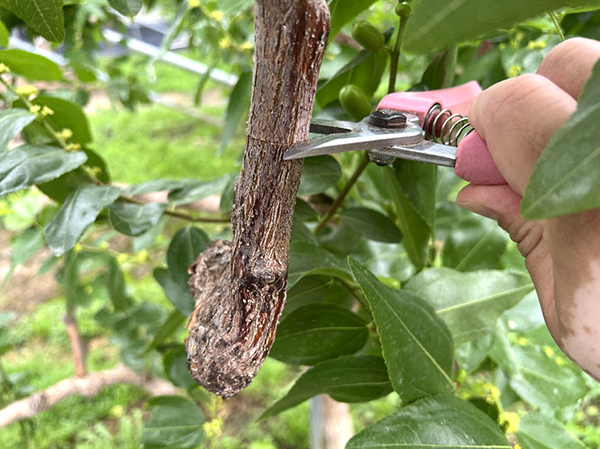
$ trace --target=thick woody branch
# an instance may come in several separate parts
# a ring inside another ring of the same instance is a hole
[[[255,4],[255,61],[252,100],[248,123],[246,145],[242,169],[235,188],[232,222],[234,235],[232,242],[216,242],[202,254],[191,268],[190,290],[196,300],[196,307],[188,323],[189,335],[187,341],[188,363],[193,377],[206,388],[224,397],[230,397],[249,384],[269,352],[285,302],[289,243],[294,206],[302,168],[301,162],[282,160],[283,153],[294,143],[307,138],[318,77],[329,29],[329,13],[325,0],[257,0]]]
[[[94,397],[105,387],[117,384],[127,384],[136,385],[145,389],[152,395],[166,395],[175,393],[176,389],[170,382],[156,378],[147,378],[124,366],[119,366],[114,369],[92,373],[84,377],[66,379],[42,391],[15,402],[0,410],[0,428],[15,422],[32,417],[54,406],[61,401],[73,395],[81,395],[89,397]]]

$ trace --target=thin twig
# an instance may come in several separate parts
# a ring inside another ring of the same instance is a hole
[[[390,77],[389,79],[388,94],[395,92],[395,86],[397,74],[400,51],[404,32],[409,16],[407,15],[399,18],[399,23],[398,32],[396,40],[395,45],[391,53]]]
[[[230,223],[231,218],[226,216],[220,217],[198,217],[173,209],[167,209],[164,213],[172,217],[192,222],[217,223]],[[134,204],[143,205],[149,204],[148,203],[130,196],[121,195],[120,197],[123,201]]]
[[[565,37],[563,33],[560,25],[555,15],[552,11],[548,11],[548,13],[554,23],[556,29],[561,39],[561,41],[565,41]]]
[[[342,191],[330,207],[325,215],[315,228],[312,233],[317,236],[328,223],[335,214],[337,210],[351,189],[370,161],[367,153],[365,152],[364,156],[361,162],[346,184]]]

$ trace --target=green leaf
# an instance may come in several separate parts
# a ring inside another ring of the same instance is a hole
[[[600,168],[600,108],[600,61],[595,65],[590,78],[585,85],[579,98],[577,109],[569,119],[567,123],[556,132],[536,164],[521,204],[521,213],[525,219],[538,220],[600,207],[600,179],[597,175]]]
[[[95,221],[100,212],[107,206],[113,203],[119,196],[121,191],[118,187],[86,185],[70,193],[53,219],[45,226],[44,231],[48,244],[54,255],[59,256],[73,248],[86,228]]]
[[[4,23],[0,22],[0,46],[7,47],[8,47],[10,34]]]
[[[69,153],[60,148],[47,146],[25,145],[0,155],[0,197],[5,196],[9,193],[24,189],[33,185],[45,183],[75,169],[84,163],[88,157],[81,151]]]
[[[331,43],[336,35],[340,32],[343,26],[352,21],[362,12],[370,7],[376,0],[334,0],[330,2],[329,6],[331,14],[331,29],[329,37]]]
[[[510,387],[523,399],[533,405],[545,409],[555,409],[576,404],[585,396],[587,389],[585,382],[580,374],[573,371],[568,367],[559,365],[543,351],[541,347],[525,346],[513,346],[512,350],[517,364],[517,371],[510,379]]]
[[[374,274],[379,277],[398,279],[402,284],[409,279],[415,274],[415,267],[410,261],[407,252],[402,244],[389,244],[363,240],[352,252],[350,255],[362,263]]]
[[[59,43],[63,41],[65,36],[64,18],[62,9],[63,5],[63,0],[1,0],[0,5],[6,8],[23,20],[44,38],[50,41]]]
[[[195,403],[181,396],[158,396],[148,400],[147,407],[152,412],[152,416],[144,425],[141,436],[141,441],[145,449],[160,449],[167,448],[190,449],[200,447],[205,438],[203,426],[205,420],[203,412]]]
[[[88,148],[84,147],[82,150],[88,158],[84,165],[92,169],[96,178],[103,183],[107,184],[110,183],[111,179],[105,159],[96,152]]]
[[[163,215],[155,226],[151,228],[147,231],[143,233],[138,236],[133,238],[132,244],[134,252],[138,252],[143,250],[148,249],[154,244],[158,237],[162,232],[168,219],[168,216]]]
[[[183,315],[190,316],[194,309],[195,301],[186,289],[180,284],[174,281],[168,269],[160,268],[156,268],[153,273],[154,277],[161,286],[168,298]]]
[[[421,269],[426,266],[429,257],[428,250],[429,241],[431,236],[431,229],[411,204],[407,196],[402,190],[396,176],[396,172],[388,167],[383,169],[385,179],[391,196],[398,219],[399,227],[403,235],[403,245],[411,261],[417,269]]]
[[[288,273],[288,288],[292,287],[304,276],[312,274],[322,274],[334,277],[339,277],[348,280],[352,279],[343,261],[333,254],[321,247],[308,242],[293,242],[290,246]]]
[[[13,138],[22,131],[22,129],[34,120],[35,116],[27,111],[20,109],[9,109],[0,111],[0,153],[5,152],[10,141]]]
[[[11,247],[12,251],[11,258],[10,267],[1,284],[0,288],[4,286],[11,276],[15,268],[25,262],[35,253],[43,248],[44,244],[44,240],[43,235],[40,229],[36,227],[31,227],[14,236],[11,241]]]
[[[433,229],[435,225],[436,195],[438,166],[431,164],[422,163],[414,161],[397,159],[394,165],[398,182],[401,189],[410,204],[421,218],[422,218],[429,228]]]
[[[451,87],[454,81],[457,58],[457,47],[453,46],[451,50],[445,51],[436,55],[425,71],[422,78],[422,82],[431,90],[446,88]]]
[[[314,365],[320,362],[343,355],[353,354],[362,348],[366,342],[368,337],[367,323],[357,315],[344,307],[333,304],[312,303],[294,310],[279,325],[275,341],[269,354],[271,357],[289,364],[308,365]]]
[[[392,221],[384,215],[371,209],[363,208],[351,208],[343,210],[339,215],[341,219],[351,228],[368,239],[380,242],[389,243],[398,243],[402,238],[402,233]]]
[[[454,347],[451,334],[445,324],[428,304],[417,296],[402,290],[393,290],[385,286],[371,273],[354,259],[349,258],[349,264],[354,276],[370,305],[380,338],[384,356],[392,384],[404,402],[410,402],[428,395],[452,391],[454,387],[453,377]]]
[[[69,101],[59,98],[47,96],[39,96],[31,102],[42,107],[46,106],[51,109],[54,113],[46,117],[46,121],[50,124],[55,131],[59,132],[65,129],[69,129],[74,133],[68,141],[84,144],[88,143],[92,140],[92,136],[89,123],[83,109],[78,105]],[[29,127],[35,125],[40,125],[36,122]]]
[[[481,337],[495,329],[497,319],[504,311],[513,307],[526,295],[534,289],[528,276],[500,271],[483,271],[463,273],[446,268],[432,268],[419,273],[406,284],[403,291],[409,292],[422,298],[430,304],[439,316],[448,326],[457,345]]]
[[[197,227],[189,226],[185,226],[178,231],[174,236],[167,251],[167,263],[169,271],[173,280],[184,288],[187,288],[187,283],[190,276],[188,269],[211,240],[205,232]]]
[[[221,197],[219,205],[219,211],[222,213],[226,213],[231,211],[233,207],[233,196],[235,184],[237,178],[235,177],[230,180],[230,181],[224,188],[221,194]]]
[[[177,347],[169,350],[163,355],[163,363],[166,375],[173,384],[181,388],[186,389],[197,386],[197,382],[192,377],[188,368],[187,361],[187,355],[185,347],[182,345],[178,345]]]
[[[568,432],[563,424],[548,416],[537,413],[529,413],[522,417],[519,422],[519,428],[517,434],[518,441],[523,449],[550,449],[554,448],[569,449],[583,449],[586,447]]]
[[[63,76],[61,69],[56,63],[42,56],[17,49],[0,50],[0,63],[7,65],[12,72],[22,76],[32,81],[60,81]]]
[[[124,274],[117,260],[113,258],[110,259],[107,282],[109,297],[116,310],[124,311],[131,307],[133,304],[131,297],[127,294],[126,289]]]
[[[131,236],[137,236],[145,232],[157,224],[157,223],[168,206],[164,203],[148,203],[143,205],[121,202],[116,202],[109,206],[109,219],[112,226],[119,232]]]
[[[182,314],[179,310],[175,309],[167,318],[163,324],[157,332],[153,340],[149,346],[147,351],[157,348],[164,343],[176,333],[177,331],[182,329],[186,320],[186,316]],[[163,361],[164,364],[164,358]],[[166,364],[165,367],[166,370]]]
[[[298,196],[304,196],[318,194],[336,185],[341,176],[341,168],[337,161],[331,156],[328,155],[309,158],[304,161],[300,186],[298,192]]]
[[[134,16],[139,13],[143,5],[142,0],[108,0],[111,7],[112,7],[120,13],[126,16]]]
[[[180,180],[158,179],[154,179],[149,181],[131,186],[124,190],[124,194],[128,196],[164,191],[171,191],[175,189],[183,188],[195,182],[195,180]]]
[[[315,235],[309,230],[307,226],[298,219],[294,218],[292,224],[290,240],[292,242],[300,242],[302,241],[317,245],[318,241]]]
[[[429,449],[437,447],[446,447],[456,449],[512,449],[501,429],[487,415],[470,403],[451,395],[437,395],[422,399],[391,416],[368,427],[352,437],[346,445],[346,449],[368,448],[373,449]]]
[[[387,66],[388,58],[387,52],[381,51],[374,53],[365,49],[343,67],[318,89],[316,96],[316,101],[319,106],[323,108],[329,104],[337,100],[341,89],[345,86],[350,84],[358,86],[370,99],[378,88],[381,82],[382,76]]]
[[[529,0],[525,3],[521,0],[507,0],[500,2],[493,0],[421,0],[415,4],[404,34],[403,49],[411,53],[426,53],[436,50],[442,50],[456,44],[482,36],[501,29],[510,29],[515,24],[525,20],[555,9],[567,6],[573,6],[591,5],[600,6],[600,0]]]
[[[287,394],[272,405],[260,416],[259,420],[274,416],[285,410],[293,407],[314,396],[321,394],[328,394],[339,402],[346,402],[353,403],[370,401],[388,395],[392,390],[386,367],[382,358],[376,356],[353,355],[340,357],[320,363],[302,374]]]
[[[168,202],[176,205],[190,203],[207,197],[211,195],[215,195],[221,193],[232,179],[232,175],[226,175],[210,181],[196,181],[187,185],[175,188],[168,194]]]
[[[233,140],[240,123],[248,112],[250,107],[252,80],[252,73],[249,71],[244,71],[240,76],[230,95],[228,106],[222,133],[222,137],[219,149],[219,153],[228,147]]]
[[[64,260],[62,283],[64,286],[64,296],[65,294],[67,313],[72,314],[76,305],[79,301],[81,297],[80,293],[79,274],[79,267],[80,259],[79,254],[73,250],[66,253]]]
[[[482,217],[472,216],[457,222],[445,241],[442,254],[443,264],[458,271],[472,271],[482,269],[492,269],[498,267],[500,259],[506,248],[509,235],[499,227],[496,222]]]

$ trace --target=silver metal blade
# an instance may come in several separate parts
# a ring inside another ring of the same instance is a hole
[[[420,162],[430,163],[443,166],[454,167],[456,162],[457,147],[449,146],[428,141],[422,141],[421,143],[413,146],[394,146],[387,148],[377,150],[372,152],[383,155],[396,157],[402,159],[412,160]]]
[[[284,160],[296,159],[314,156],[339,153],[360,150],[379,150],[396,145],[405,146],[417,145],[423,141],[423,132],[419,126],[407,126],[405,129],[393,131],[393,130],[374,131],[370,128],[364,127],[354,132],[343,134],[332,135],[317,137],[304,142],[297,143],[290,147],[284,155]]]
[[[313,119],[310,124],[310,133],[329,135],[333,134],[348,133],[353,131],[357,124],[354,122],[347,121],[327,120]]]

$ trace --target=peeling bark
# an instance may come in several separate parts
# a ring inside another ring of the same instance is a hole
[[[329,10],[324,0],[257,0],[255,6],[255,61],[252,100],[246,136],[246,145],[242,169],[235,186],[232,222],[233,226],[233,242],[217,241],[208,247],[190,268],[190,291],[196,300],[196,306],[188,324],[189,335],[186,341],[189,367],[193,377],[208,390],[227,398],[249,385],[268,354],[285,304],[289,242],[293,213],[302,167],[299,161],[283,161],[282,155],[293,143],[307,139],[319,71],[329,32]]]

